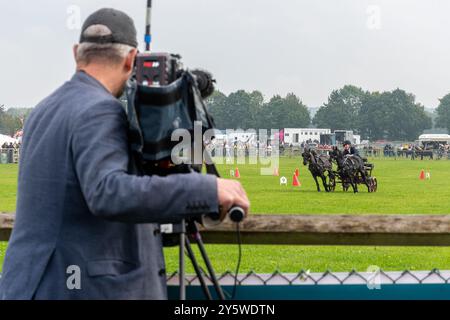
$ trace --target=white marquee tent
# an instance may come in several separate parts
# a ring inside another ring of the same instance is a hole
[[[0,134],[0,148],[6,141],[9,145],[9,143],[14,143],[18,142],[18,140],[13,138],[9,136]]]
[[[419,136],[419,141],[422,142],[445,142],[450,143],[450,135],[446,134],[423,134]]]

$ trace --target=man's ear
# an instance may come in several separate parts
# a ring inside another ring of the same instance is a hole
[[[137,49],[132,49],[128,54],[125,60],[125,64],[124,66],[127,72],[129,72],[133,69],[134,65],[134,63],[137,53]]]
[[[77,44],[76,43],[73,47],[73,55],[76,62],[77,60],[77,53],[79,45]]]

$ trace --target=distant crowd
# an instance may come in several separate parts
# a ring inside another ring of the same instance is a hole
[[[21,144],[20,142],[18,143],[6,143],[6,142],[0,146],[0,164],[18,163],[19,152]]]
[[[21,144],[19,143],[14,143],[10,142],[9,145],[6,141],[1,147],[1,149],[16,149],[16,150],[20,148]]]

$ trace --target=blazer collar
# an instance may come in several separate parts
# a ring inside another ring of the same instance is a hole
[[[82,82],[89,85],[102,89],[106,92],[111,95],[111,93],[107,90],[105,86],[96,79],[88,74],[84,71],[80,70],[75,73],[71,81],[77,81]]]

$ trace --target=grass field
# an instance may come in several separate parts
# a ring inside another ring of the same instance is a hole
[[[361,188],[360,194],[344,193],[339,187],[335,193],[317,193],[313,179],[298,158],[280,158],[280,174],[286,176],[290,181],[296,168],[300,169],[301,187],[279,186],[279,178],[271,176],[260,176],[258,166],[239,165],[242,182],[250,197],[253,213],[288,214],[337,214],[341,213],[352,214],[450,214],[450,161],[419,161],[386,159],[372,160],[375,165],[374,176],[378,178],[379,186],[377,193],[368,194],[366,188]],[[318,272],[328,270],[336,271],[365,270],[373,264],[385,270],[411,270],[450,269],[450,248],[428,247],[358,247],[318,246],[268,246],[244,245],[241,272],[253,270],[260,272],[272,272],[277,269],[283,272],[297,272],[302,269]],[[14,212],[16,192],[17,165],[0,165],[0,212]],[[237,245],[207,245],[209,255],[217,271],[234,270],[237,259]],[[170,272],[177,269],[177,248],[166,249],[167,269]],[[421,169],[430,170],[432,180],[420,181],[418,178]],[[225,177],[236,166],[220,165],[219,168]],[[4,245],[0,244],[0,265],[3,258]]]
[[[17,185],[18,165],[2,164],[0,167],[0,212],[12,212],[15,210],[16,202]]]

